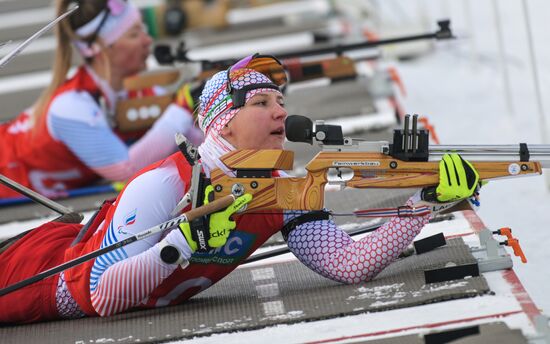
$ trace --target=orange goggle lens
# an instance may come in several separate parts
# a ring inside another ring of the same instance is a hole
[[[241,60],[231,67],[227,74],[231,73],[231,80],[237,77],[240,75],[239,70],[244,69],[251,69],[263,74],[269,78],[272,82],[278,86],[284,86],[287,82],[287,75],[285,70],[281,64],[276,58],[272,56],[255,54]]]
[[[246,68],[252,69],[257,71],[267,76],[274,83],[278,86],[281,86],[287,83],[287,77],[286,72],[282,65],[275,58],[271,57],[257,57],[252,59],[246,66]]]

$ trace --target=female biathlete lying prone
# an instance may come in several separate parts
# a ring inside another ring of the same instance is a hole
[[[206,252],[197,252],[197,244],[191,236],[194,229],[186,223],[175,229],[141,240],[0,298],[0,322],[17,323],[86,316],[107,316],[137,308],[149,308],[177,304],[210,287],[232,271],[270,237],[297,215],[294,210],[258,215],[235,214],[233,223],[228,217],[250,200],[252,196],[245,194],[226,210],[212,215],[207,225],[212,233],[218,233],[208,240],[211,249]],[[133,178],[113,204],[106,203],[89,228],[79,235],[80,225],[48,223],[30,232],[0,255],[0,264],[4,272],[0,276],[0,287],[7,286],[53,266],[124,239],[174,217],[170,214],[189,188],[192,169],[181,153],[175,153],[166,159],[151,165]],[[206,176],[217,167],[230,175],[234,172],[221,163],[220,156],[235,149],[282,149],[285,136],[285,117],[284,98],[279,89],[283,80],[273,80],[255,69],[257,65],[273,64],[273,69],[279,66],[278,61],[270,57],[249,56],[227,70],[215,74],[207,83],[200,98],[199,124],[206,138],[199,150]],[[312,218],[286,231],[288,247],[304,265],[327,278],[344,283],[358,283],[370,280],[398,257],[429,220],[429,215],[413,217],[395,217],[366,237],[356,242],[330,219]],[[469,163],[454,155],[446,155],[440,164],[441,181],[437,189],[439,201],[449,201],[472,196],[477,185],[478,176]],[[176,247],[188,264],[167,264],[160,258],[160,251],[166,244]],[[405,203],[410,206],[421,201],[421,190]],[[226,240],[232,242],[230,250],[214,248],[226,245]]]
[[[152,41],[146,31],[138,8],[123,0],[91,0],[87,1],[57,0],[57,15],[64,14],[71,3],[78,2],[80,6],[72,15],[60,22],[57,32],[57,46],[52,81],[34,106],[10,121],[0,125],[0,174],[49,197],[65,196],[67,190],[90,185],[101,178],[112,181],[125,181],[142,168],[175,152],[177,148],[173,139],[175,132],[181,132],[198,145],[203,139],[201,132],[193,123],[192,106],[185,101],[185,97],[178,97],[164,112],[147,132],[121,133],[116,126],[114,115],[118,103],[122,100],[162,94],[163,90],[157,87],[136,91],[129,91],[123,88],[123,80],[144,70]],[[83,61],[72,76],[68,78],[71,62],[72,42]],[[0,199],[21,196],[14,191],[0,184]]]

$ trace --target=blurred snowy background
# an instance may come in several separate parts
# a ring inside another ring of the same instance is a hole
[[[550,130],[550,28],[547,15],[550,11],[550,2],[544,0],[478,1],[380,1],[381,6],[390,18],[426,16],[429,22],[442,18],[450,18],[458,40],[438,43],[435,52],[415,60],[396,63],[409,94],[403,99],[405,111],[427,116],[434,126],[442,144],[507,144],[523,142],[534,144],[549,144]],[[483,188],[479,214],[487,227],[494,230],[501,227],[511,227],[527,256],[528,264],[522,264],[518,258],[514,259],[515,271],[531,296],[545,314],[550,314],[550,295],[548,291],[550,280],[550,249],[550,170],[546,169],[545,176],[493,181]],[[531,36],[536,65],[532,64],[529,42]]]

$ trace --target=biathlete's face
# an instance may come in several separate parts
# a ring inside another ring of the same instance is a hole
[[[119,72],[122,77],[132,76],[146,69],[146,61],[149,55],[152,42],[151,36],[146,32],[146,28],[142,21],[140,20],[133,25],[115,42],[107,49],[111,63],[111,67]]]
[[[263,92],[255,95],[243,106],[231,121],[221,131],[222,136],[237,149],[282,149],[285,138],[285,120],[287,116],[287,112],[284,106],[284,98],[277,92]]]

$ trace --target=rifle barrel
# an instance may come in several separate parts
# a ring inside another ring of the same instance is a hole
[[[275,54],[280,60],[284,60],[299,57],[307,57],[328,54],[334,54],[341,55],[347,51],[359,50],[377,47],[384,45],[408,42],[419,40],[434,39],[438,40],[451,39],[455,38],[450,27],[450,20],[441,20],[437,22],[438,30],[433,32],[382,39],[374,41],[372,40],[355,43],[343,44],[330,44],[319,47],[295,51],[280,52]],[[169,45],[159,45],[155,46],[154,53],[155,57],[160,64],[170,64],[176,61],[188,63],[189,62],[197,62],[202,64],[202,70],[217,69],[219,68],[224,69],[238,61],[234,59],[226,59],[217,61],[189,59],[185,44],[181,42],[174,56]]]
[[[512,144],[508,145],[430,145],[429,150],[429,161],[438,161],[444,153],[454,152],[459,154],[468,160],[474,161],[481,160],[492,161],[515,160],[520,160],[524,156],[523,152],[528,152],[529,160],[540,161],[542,168],[550,168],[550,145],[541,144],[525,145],[526,150],[522,151],[522,144]]]
[[[439,30],[435,32],[384,39],[374,41],[370,41],[348,44],[329,45],[324,47],[316,48],[284,53],[278,53],[277,57],[282,60],[291,58],[312,56],[333,53],[340,55],[345,52],[348,51],[363,49],[372,48],[384,45],[408,42],[419,40],[432,39],[442,40],[443,39],[451,39],[455,38],[450,28],[450,20],[438,21]]]
[[[432,33],[427,34],[423,34],[398,38],[387,39],[375,41],[368,41],[356,43],[331,45],[329,44],[324,46],[306,50],[287,52],[283,52],[276,54],[277,58],[283,60],[292,58],[313,56],[327,54],[335,54],[340,55],[345,52],[363,49],[373,48],[385,45],[394,44],[427,39],[435,39],[436,35]]]

